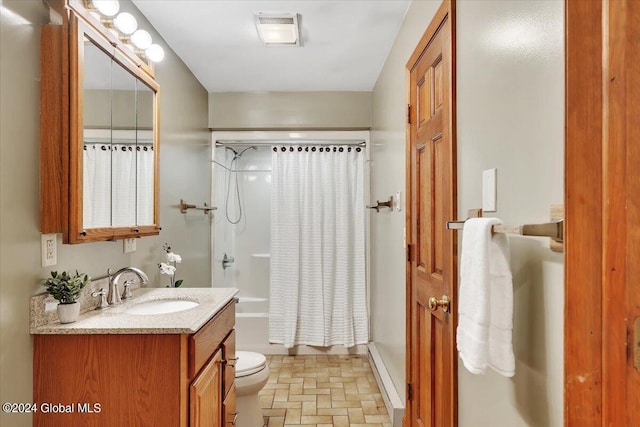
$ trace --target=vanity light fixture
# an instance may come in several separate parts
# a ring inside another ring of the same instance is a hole
[[[146,56],[152,61],[155,62],[159,62],[163,60],[165,55],[164,51],[162,47],[156,44],[151,44],[145,51]]]
[[[255,15],[255,24],[259,35],[264,44],[268,46],[300,46],[300,35],[298,21],[298,15],[290,13],[281,13],[277,14],[269,13],[259,13]]]
[[[152,43],[152,38],[148,32],[144,30],[140,29],[136,31],[131,35],[131,41],[135,47],[139,49],[144,50],[150,47]]]
[[[119,0],[94,0],[85,3],[89,3],[88,7],[97,9],[100,14],[106,17],[112,17],[116,15],[119,10]]]
[[[123,34],[127,36],[131,35],[136,31],[137,27],[137,21],[134,16],[126,12],[124,12],[117,15],[113,22],[114,26]]]
[[[162,61],[165,55],[164,50],[160,45],[152,43],[152,36],[146,31],[141,29],[137,29],[137,20],[133,15],[127,12],[118,13],[120,6],[118,0],[84,0],[84,4],[87,10],[98,17],[103,25],[112,31],[123,42],[142,59],[146,61],[158,62]]]

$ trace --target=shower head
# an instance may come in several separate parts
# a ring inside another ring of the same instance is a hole
[[[236,154],[237,157],[241,157],[247,150],[251,149],[255,150],[258,148],[255,146],[251,146],[244,149],[238,154]]]
[[[233,152],[234,154],[234,156],[238,157],[238,153],[235,149],[231,148],[233,147],[225,146],[225,148]]]

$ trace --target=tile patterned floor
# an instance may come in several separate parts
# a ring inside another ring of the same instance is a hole
[[[391,427],[390,420],[379,390],[366,356],[352,355],[285,356],[273,355],[267,357],[271,374],[269,381],[260,394],[260,400],[265,418],[265,426],[272,427],[294,426],[323,427],[337,426],[366,427]]]

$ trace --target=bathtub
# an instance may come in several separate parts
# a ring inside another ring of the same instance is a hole
[[[266,298],[240,296],[236,308],[236,346],[238,350],[252,351],[264,354],[289,355],[304,354],[367,354],[367,345],[359,345],[348,349],[343,346],[323,347],[317,347],[302,345],[289,349],[285,348],[282,344],[270,344],[268,339],[269,335],[269,325],[268,302]]]

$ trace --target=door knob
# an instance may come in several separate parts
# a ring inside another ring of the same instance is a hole
[[[444,295],[443,295],[441,299],[439,300],[435,297],[430,297],[428,301],[429,307],[432,311],[437,311],[438,307],[442,307],[444,312],[449,312],[450,304],[450,300],[448,296]]]

